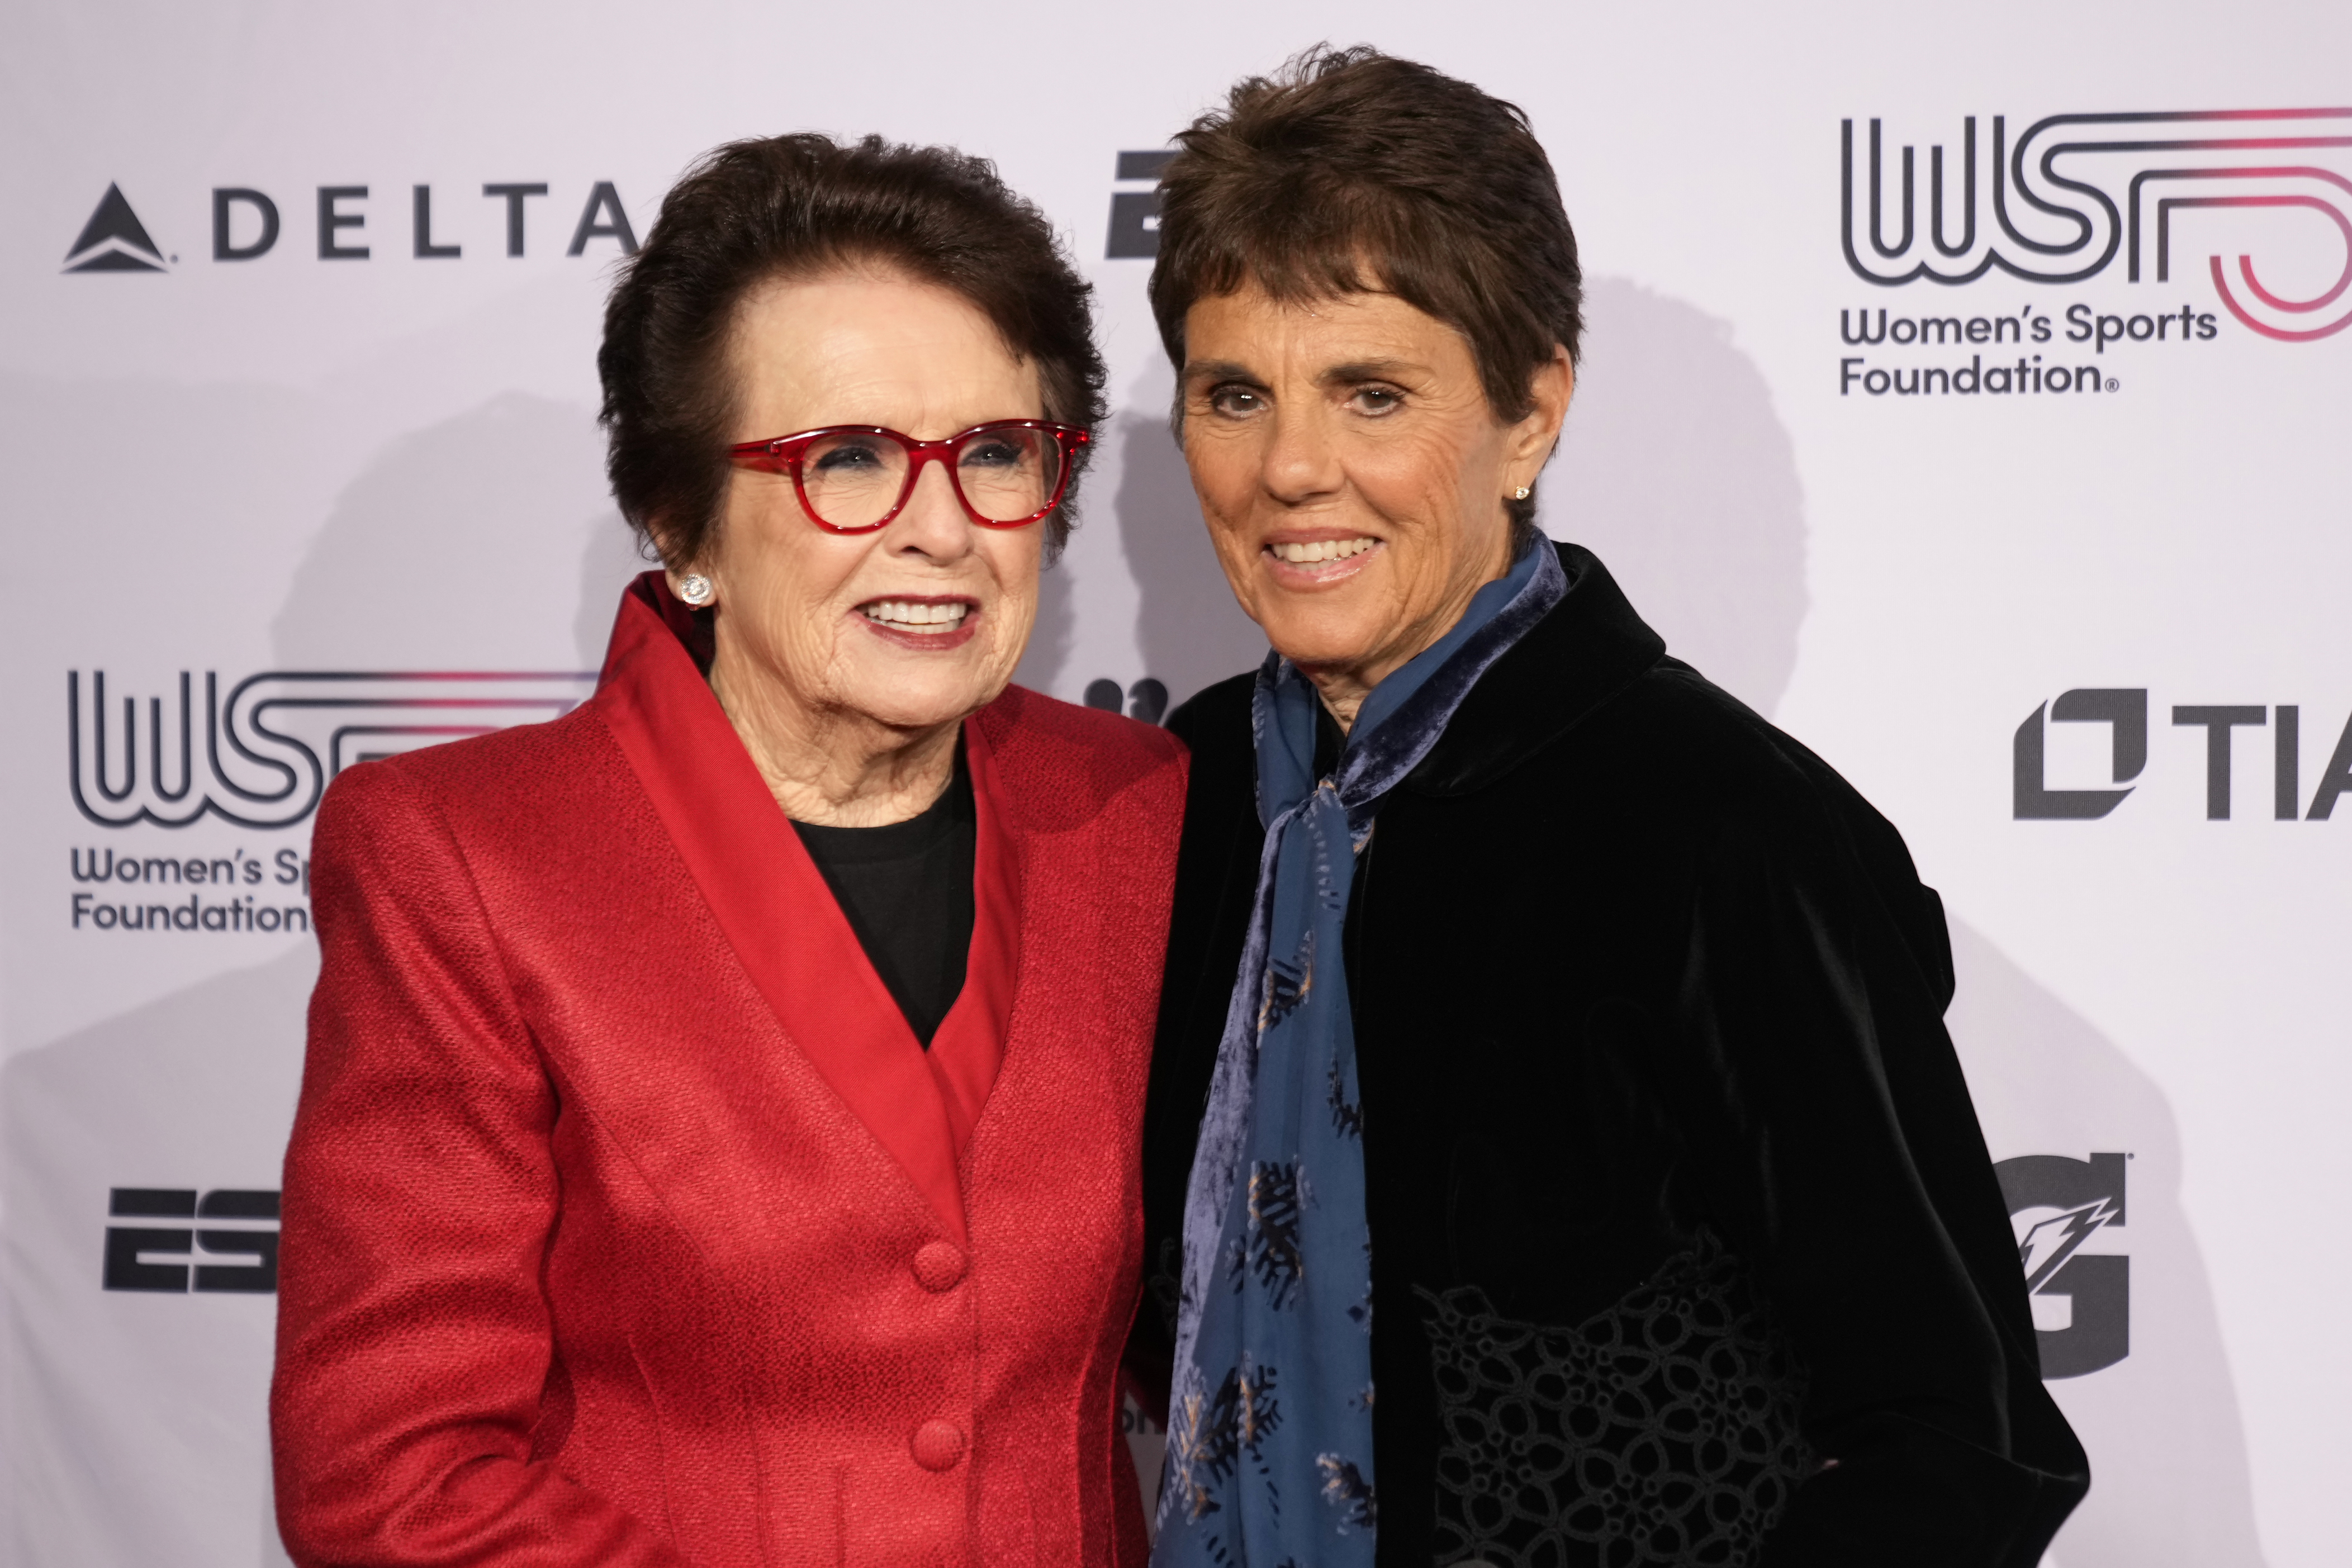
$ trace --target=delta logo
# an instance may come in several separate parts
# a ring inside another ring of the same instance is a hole
[[[408,254],[416,260],[456,260],[471,252],[519,258],[532,253],[531,235],[546,222],[543,202],[561,199],[550,181],[488,183],[479,189],[480,207],[453,207],[446,191],[437,207],[433,185],[415,184],[390,214],[375,204],[376,193],[368,185],[320,185],[311,193],[316,256],[321,261],[367,261],[406,240]],[[63,273],[163,273],[180,261],[159,246],[119,184],[110,183],[68,252]],[[215,187],[210,191],[211,259],[216,263],[253,262],[276,251],[291,222],[273,194],[254,187]],[[639,242],[626,206],[613,181],[590,182],[575,221],[553,233],[570,235],[563,256],[580,258],[599,240],[622,256],[635,255]],[[399,235],[401,205],[405,205],[406,235]]]
[[[116,183],[110,184],[71,246],[63,270],[68,273],[114,272],[166,272],[167,261]]]

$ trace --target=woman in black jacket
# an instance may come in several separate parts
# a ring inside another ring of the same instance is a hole
[[[1360,50],[1312,54],[1193,124],[1165,176],[1152,303],[1180,379],[1178,420],[1196,492],[1229,581],[1274,647],[1263,669],[1205,690],[1171,719],[1193,758],[1146,1137],[1148,1301],[1130,1361],[1171,1402],[1156,1563],[1312,1565],[1746,1563],[2031,1568],[2088,1483],[2085,1457],[2042,1386],[2016,1248],[1942,1014],[1953,987],[1944,916],[1894,829],[1820,759],[1667,653],[1591,554],[1537,534],[1532,490],[1567,413],[1580,321],[1576,248],[1548,162],[1517,110],[1424,68]]]

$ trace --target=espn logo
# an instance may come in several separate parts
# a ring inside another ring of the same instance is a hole
[[[272,1190],[113,1188],[110,1193],[110,1218],[181,1221],[173,1226],[108,1226],[105,1234],[103,1288],[107,1291],[268,1294],[276,1291],[279,1251],[279,1192]]]

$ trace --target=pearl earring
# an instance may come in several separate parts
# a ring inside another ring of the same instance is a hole
[[[1514,495],[1515,499],[1523,501],[1528,498],[1531,493],[1531,487],[1523,486],[1517,488]]]
[[[677,590],[679,598],[689,606],[699,607],[709,605],[716,595],[713,586],[708,578],[699,574],[689,574],[677,581]]]

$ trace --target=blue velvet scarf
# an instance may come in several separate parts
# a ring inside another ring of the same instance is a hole
[[[1370,1249],[1356,1061],[1341,936],[1358,852],[1370,836],[1380,800],[1429,752],[1479,676],[1560,600],[1568,585],[1555,549],[1538,539],[1501,579],[1479,589],[1461,620],[1444,638],[1381,682],[1363,702],[1335,773],[1318,780],[1314,767],[1319,695],[1289,662],[1271,653],[1258,674],[1254,704],[1259,812],[1266,827],[1254,914],[1225,1024],[1189,1184],[1178,1340],[1154,1568],[1371,1568],[1378,1519],[1372,1448]]]

